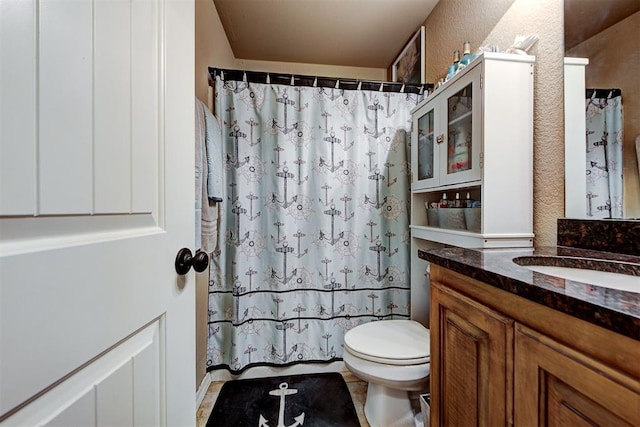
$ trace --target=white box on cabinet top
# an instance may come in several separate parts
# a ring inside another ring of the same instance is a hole
[[[413,124],[411,153],[412,171],[412,235],[417,238],[466,247],[532,247],[533,235],[532,192],[533,172],[533,70],[535,58],[531,56],[494,53],[484,53],[412,110]],[[452,230],[428,224],[425,205],[439,200],[445,192],[451,201],[457,191],[464,200],[468,192],[474,200],[481,202],[480,230]]]

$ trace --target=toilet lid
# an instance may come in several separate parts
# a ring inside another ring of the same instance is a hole
[[[427,363],[430,359],[430,331],[419,323],[411,320],[385,320],[360,325],[348,331],[344,337],[345,349],[360,358],[380,363],[403,365]]]

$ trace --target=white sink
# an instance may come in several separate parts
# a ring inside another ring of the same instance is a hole
[[[591,284],[602,287],[636,293],[640,293],[640,276],[594,270],[558,266],[528,265],[521,265],[521,266],[540,273],[565,279]]]

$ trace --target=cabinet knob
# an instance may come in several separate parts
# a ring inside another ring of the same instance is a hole
[[[436,141],[439,144],[444,142],[444,134],[441,134],[437,136]]]

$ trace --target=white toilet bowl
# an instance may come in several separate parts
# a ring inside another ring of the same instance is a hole
[[[425,389],[430,370],[430,361],[429,330],[417,322],[410,320],[385,320],[360,325],[345,333],[343,359],[346,367],[354,374],[368,383],[367,395],[365,405],[365,414],[371,427],[413,427],[414,416],[407,391],[420,391]]]

